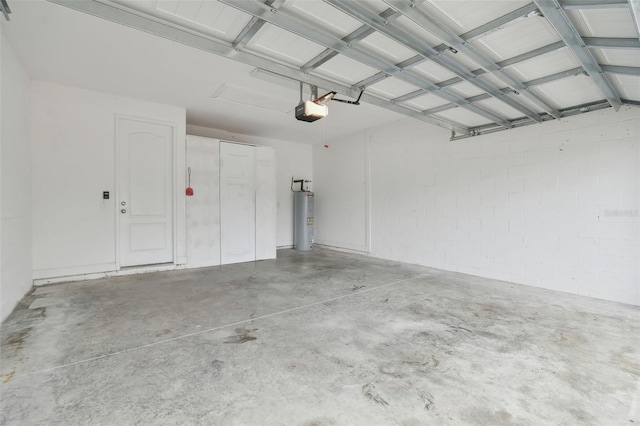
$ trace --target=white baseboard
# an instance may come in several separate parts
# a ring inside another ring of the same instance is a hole
[[[118,270],[90,273],[76,274],[47,278],[38,278],[33,280],[33,285],[36,286],[66,282],[73,282],[98,279],[103,278],[110,277],[131,275],[144,273],[168,271],[182,269],[186,269],[186,265],[177,265],[171,264],[148,265],[137,267],[129,267]]]

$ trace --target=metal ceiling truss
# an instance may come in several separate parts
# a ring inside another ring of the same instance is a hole
[[[640,0],[629,0],[629,7],[631,10],[632,15],[635,25],[637,34],[640,38]]]
[[[524,19],[537,11],[537,6],[533,3],[531,3],[522,7],[467,32],[459,36],[459,37],[468,42],[485,36],[491,33],[505,28]]]
[[[389,77],[393,77],[420,88],[391,100],[366,92],[361,101],[452,130],[452,140],[494,132],[610,107],[617,109],[623,104],[638,106],[638,101],[621,99],[605,74],[640,76],[640,68],[598,64],[589,49],[640,49],[640,4],[640,0],[537,0],[460,35],[433,19],[417,7],[423,0],[381,0],[391,6],[378,14],[352,0],[322,0],[364,24],[341,39],[280,9],[287,0],[217,0],[224,4],[251,15],[251,20],[230,44],[197,31],[107,0],[72,1],[68,0],[49,1],[185,44],[256,67],[255,76],[289,85],[304,83],[356,98],[360,91]],[[542,15],[557,32],[562,40],[495,63],[472,46],[471,42],[529,17]],[[324,51],[300,67],[285,64],[243,50],[265,23],[270,23],[325,47]],[[564,10],[579,9],[606,9],[630,7],[638,32],[639,38],[581,37]],[[605,98],[600,101],[558,110],[528,88],[577,75],[587,75]],[[524,82],[519,81],[504,68],[564,48],[569,49],[582,66]],[[340,54],[380,71],[350,86],[314,74],[314,70]],[[383,34],[400,44],[416,52],[415,56],[398,63],[393,63],[358,46],[358,42],[377,32]],[[464,108],[489,120],[491,124],[468,128],[434,114],[458,107]],[[456,77],[440,82],[433,82],[410,69],[430,60],[455,73]],[[441,40],[442,44],[432,48],[394,22],[401,17],[406,17]],[[494,98],[521,112],[525,116],[511,120],[473,103]],[[446,100],[447,104],[421,111],[403,103],[430,92]],[[450,90],[450,86],[467,81],[486,93],[465,98]],[[482,67],[471,72],[457,62],[453,55],[459,51]],[[497,87],[482,78],[483,74],[492,74],[504,83],[506,87]],[[540,108],[542,112],[535,112],[513,95],[521,95]],[[5,0],[0,0],[3,14],[11,13]]]
[[[478,87],[529,117],[537,121],[542,121],[539,115],[523,104],[504,93],[491,84],[479,78],[454,60],[430,47],[421,40],[393,23],[383,20],[379,16],[357,3],[349,0],[323,0],[358,20],[374,28],[378,31],[404,46],[409,48],[422,56],[435,62],[447,68],[463,79]],[[397,5],[390,2],[386,2],[391,6],[401,11],[404,15],[409,17],[405,10],[398,9]],[[439,96],[448,89],[440,88]],[[410,74],[411,71],[404,70],[403,75]]]
[[[496,63],[500,67],[505,68],[516,64],[566,47],[563,41],[559,41],[516,56]],[[635,68],[631,67],[623,67],[600,65],[605,72],[623,74],[635,75]],[[404,102],[414,98],[419,97],[432,92],[428,90],[422,89],[398,97],[391,100],[393,102]],[[455,77],[448,80],[435,84],[439,87],[444,87],[460,83],[465,81],[458,77]],[[471,72],[477,75],[481,75],[487,73],[482,69],[478,69]],[[564,73],[569,73],[574,70],[569,70],[549,76],[553,81],[555,76]],[[615,44],[615,40],[620,40],[613,38],[603,38],[599,40],[613,40],[609,45]],[[368,80],[365,80],[355,85],[359,87],[364,86],[362,83]],[[583,72],[573,75],[583,74],[587,73],[581,68],[579,69]],[[528,86],[527,82],[524,82],[523,85]],[[397,66],[402,66],[401,63]],[[619,71],[612,71],[615,69]],[[410,60],[404,61],[409,62]]]
[[[589,50],[585,45],[581,37],[566,14],[558,0],[534,0],[540,10],[547,20],[560,36],[564,42],[577,59],[588,74],[595,85],[600,92],[616,111],[620,108],[621,104],[620,98],[597,62]]]
[[[608,73],[625,75],[640,76],[640,68],[636,67],[619,66],[605,65],[601,65],[601,67],[604,71]]]
[[[563,9],[567,10],[574,9],[603,9],[620,8],[624,8],[628,7],[627,0],[563,0],[559,2]]]
[[[305,64],[302,68],[303,71],[308,72],[320,66],[339,54],[339,52],[335,50],[327,48],[322,52]],[[367,26],[363,25],[342,39],[344,42],[351,44],[355,43],[367,37],[375,32],[373,29]],[[398,12],[389,8],[379,14],[382,19],[392,20],[400,16]]]
[[[9,15],[12,13],[10,8],[6,0],[0,0],[0,11],[4,16],[7,21],[10,21],[10,19]]]
[[[521,83],[528,88],[538,85],[544,84],[562,79],[579,75],[584,75],[585,71],[580,67],[571,69],[536,79]],[[430,115],[450,109],[456,108],[456,105],[451,104],[448,104],[421,111],[425,114]],[[487,94],[483,94],[467,98],[466,100],[473,103],[491,98],[491,96]],[[510,88],[503,88],[502,91],[508,92]]]
[[[320,87],[329,91],[335,91],[343,95],[356,98],[360,91],[349,86],[303,72],[298,68],[282,64],[245,51],[237,50],[230,44],[202,34],[159,18],[153,17],[122,5],[111,2],[95,0],[80,1],[60,0],[47,0],[54,3],[136,29],[193,47],[255,67],[285,78]],[[365,93],[361,100],[370,104],[381,107],[400,114],[455,131],[460,134],[468,134],[468,128],[446,120],[427,116],[416,110],[397,105],[379,97]]]
[[[462,97],[447,89],[436,89],[435,84],[427,80],[418,74],[403,69],[385,59],[374,55],[354,45],[345,42],[341,39],[310,26],[294,17],[281,12],[275,13],[262,3],[252,0],[218,0],[221,2],[251,15],[258,17],[270,23],[323,46],[333,49],[348,57],[371,67],[377,69],[408,83],[421,88],[438,90],[438,95],[489,120],[506,128],[512,127],[508,120],[488,110],[473,105],[465,101]],[[373,14],[379,20],[379,15]]]
[[[590,48],[613,49],[636,49],[640,48],[640,40],[637,38],[613,38],[591,37],[583,37],[582,39],[585,46]]]
[[[585,113],[607,109],[611,107],[608,101],[604,100],[575,106],[559,110],[563,117],[568,117]],[[487,125],[471,128],[469,134],[456,136],[454,135],[449,139],[452,141],[463,139],[470,137],[484,135],[504,130],[491,124]],[[512,121],[514,128],[523,127],[528,125],[535,124],[535,122],[528,118],[517,119]],[[546,114],[542,116],[545,121],[553,120],[554,118]],[[634,100],[628,104],[633,104]],[[640,101],[635,103],[640,105]]]
[[[235,49],[239,50],[243,49],[246,45],[257,33],[261,29],[265,22],[255,17],[253,17],[247,25],[243,29],[238,35],[232,44]],[[285,0],[266,0],[264,3],[274,9],[279,9],[283,5]]]
[[[537,11],[536,5],[532,3],[489,22],[467,32],[459,36],[459,37],[468,42],[504,28],[529,16],[532,12]],[[529,52],[533,55],[525,58],[525,56],[513,58],[515,62],[508,64],[498,63],[499,66],[504,67],[548,52],[549,51],[564,47],[564,43],[559,42],[550,50],[544,51],[540,50]],[[376,83],[388,77],[386,73],[379,73],[357,83],[356,86],[363,87]],[[422,55],[417,55],[409,59],[398,64],[397,65],[403,68],[408,68],[427,61]],[[442,44],[433,48],[440,53],[450,50],[450,46]],[[391,11],[399,15],[399,12],[390,8],[385,11]],[[457,82],[464,81],[460,77]]]
[[[407,0],[383,0],[388,5],[400,11],[407,17],[455,49],[465,54],[484,69],[495,76],[512,89],[528,99],[539,107],[544,111],[556,118],[560,118],[560,113],[543,100],[531,92],[508,72],[487,57],[472,46],[465,40],[456,35],[455,33],[429,17]],[[539,115],[532,116],[521,108],[515,108],[538,121]],[[332,0],[335,1],[346,1],[344,0]]]
[[[497,64],[502,67],[507,67],[515,64],[521,62],[561,49],[566,48],[566,45],[562,41],[558,41],[539,48],[533,50],[502,61]]]
[[[566,47],[564,43],[560,41],[516,56],[499,62],[498,61],[497,65],[504,68],[542,55]],[[392,102],[403,102],[431,92],[427,90],[422,89],[393,99]],[[435,84],[439,87],[444,87],[460,83],[464,81],[461,77],[455,77],[448,80]],[[478,69],[471,72],[476,75],[479,75],[487,73],[483,69]]]

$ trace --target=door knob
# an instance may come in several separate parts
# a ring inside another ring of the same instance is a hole
[[[121,209],[121,213],[124,214],[126,213],[126,209]]]

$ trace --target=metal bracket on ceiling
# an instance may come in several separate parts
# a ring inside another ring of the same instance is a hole
[[[361,90],[359,95],[355,101],[347,100],[333,97],[332,100],[339,102],[345,103],[353,105],[360,105],[360,102],[359,102],[363,94],[365,89],[361,89]]]
[[[345,103],[353,105],[360,105],[360,99],[361,99],[365,89],[362,88],[359,95],[355,101],[337,98],[334,96],[338,93],[335,91],[331,91],[319,97],[318,94],[318,87],[315,85],[309,84],[310,89],[311,93],[310,100],[315,103],[324,105],[333,100],[334,101]],[[299,82],[300,92],[300,103],[304,102],[303,101],[303,87],[304,83],[301,81]]]

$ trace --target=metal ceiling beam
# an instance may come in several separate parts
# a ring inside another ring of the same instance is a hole
[[[364,64],[393,75],[397,74],[401,71],[395,65],[381,58],[377,57],[330,34],[325,32],[283,12],[275,11],[262,3],[255,0],[218,0],[222,3],[237,9],[243,12],[267,21],[267,22],[307,39],[313,42],[340,52]]]
[[[470,31],[461,35],[461,38],[468,42],[481,37],[497,30],[501,29],[526,17],[538,8],[532,3],[502,16]],[[369,85],[374,84],[390,76],[380,73],[359,82],[355,85],[365,87]],[[409,59],[412,61],[410,66],[414,66],[426,61],[427,59],[420,55],[417,55]],[[433,48],[440,53],[449,50],[449,46],[442,44]],[[392,9],[386,9],[392,11],[399,14],[400,13]],[[363,26],[367,28],[371,27]]]
[[[537,11],[537,7],[532,3],[517,10],[485,24],[459,36],[467,42],[485,35],[496,30],[502,29],[510,22],[514,22],[522,18],[530,15],[533,11]],[[565,47],[564,43],[560,41],[497,63],[497,65],[503,68],[528,59]],[[355,84],[359,87],[365,87],[369,85],[374,84],[390,76],[383,73],[379,73]],[[428,60],[421,55],[417,55],[404,62],[410,62],[411,66],[415,66]],[[433,48],[440,53],[449,50],[449,46],[442,44]],[[474,74],[478,75],[482,74],[474,71]],[[464,81],[458,78],[457,82]]]
[[[591,37],[583,37],[582,39],[585,45],[590,48],[620,49],[640,49],[640,41],[636,38],[613,38]]]
[[[320,66],[340,53],[331,49],[327,49],[306,63],[302,68],[303,71],[307,72]],[[375,32],[375,30],[367,25],[363,25],[342,39],[344,41],[351,44],[362,40]],[[394,9],[388,8],[379,14],[380,17],[389,21],[396,19],[402,15]],[[383,76],[379,79],[381,80],[389,76],[381,72]],[[423,2],[425,0],[416,0],[419,2]],[[360,87],[366,87],[366,85],[360,85]]]
[[[638,67],[619,66],[605,65],[600,65],[604,72],[615,74],[630,75],[636,76],[640,76],[640,68]]]
[[[424,89],[416,91],[398,97],[391,100],[393,102],[402,102],[433,92]],[[437,87],[442,88],[457,84],[465,81],[459,77],[455,77],[435,84]],[[476,70],[471,72],[477,75],[485,74],[484,70]]]
[[[484,36],[495,31],[500,30],[509,25],[517,22],[527,17],[536,12],[538,8],[533,2],[520,8],[460,35],[459,37],[467,43]],[[563,42],[559,41],[505,60],[497,63],[499,67],[504,68],[527,60],[565,47]],[[463,81],[459,76],[447,81],[450,82],[443,86],[438,82],[438,86],[442,87],[459,83]],[[417,55],[410,59],[416,60],[413,66],[417,65],[422,62],[427,61],[423,56]],[[446,44],[442,44],[433,48],[439,52],[443,52],[450,49]],[[474,70],[473,73],[477,75],[483,74],[485,70]],[[426,91],[420,91],[422,95]]]
[[[563,117],[567,117],[606,109],[611,107],[608,101],[604,100],[583,104],[559,110]],[[458,136],[454,136],[450,139],[451,141],[498,132],[505,130],[502,128],[489,125],[475,127],[470,129],[470,132],[466,135]],[[535,124],[536,122],[527,118],[512,120],[514,128]],[[545,115],[543,117],[545,121],[553,119],[551,116]]]
[[[585,71],[581,67],[577,67],[533,80],[522,83],[528,87],[531,87],[555,81],[561,79],[575,76],[585,74]],[[447,104],[421,111],[428,115],[435,114],[450,109],[456,108],[457,106],[453,104]],[[476,102],[490,98],[490,96],[485,94],[486,95],[480,95],[468,98],[465,99],[470,102]],[[510,88],[503,88],[500,90],[507,92]],[[391,100],[397,103],[399,98],[398,98]]]
[[[244,48],[249,41],[255,36],[257,32],[261,29],[265,22],[257,18],[253,17],[247,25],[243,29],[232,43],[233,47],[239,50]],[[266,0],[265,4],[275,9],[279,9],[281,7],[285,0]]]
[[[307,72],[320,66],[340,53],[332,49],[327,49],[306,63],[302,68],[303,71]],[[345,42],[350,44],[361,40],[374,33],[375,31],[371,28],[365,25],[363,25],[342,39]],[[389,8],[379,14],[380,18],[391,20],[400,16],[400,13],[390,8]]]
[[[339,83],[319,77],[307,74],[296,68],[278,63],[247,52],[235,50],[232,45],[209,36],[161,19],[147,15],[117,3],[94,0],[79,1],[59,0],[47,0],[53,3],[63,6],[161,37],[258,68],[289,79],[313,85],[351,97],[355,98],[359,95],[359,91]],[[410,117],[419,119],[425,122],[449,129],[464,135],[469,130],[464,127],[445,120],[426,116],[412,109],[393,104],[381,98],[364,93],[361,101]]]
[[[620,8],[628,7],[627,0],[561,0],[560,3],[563,9],[567,10],[572,9],[603,9]]]
[[[525,18],[538,10],[536,5],[533,2],[514,11],[504,15],[487,23],[458,36],[466,41],[471,41],[482,37],[493,32],[504,28]]]
[[[559,80],[560,79],[582,75],[586,75],[586,73],[582,67],[577,67],[575,68],[556,73],[546,76],[524,82],[528,87],[540,85]]]
[[[354,86],[363,88],[363,89],[379,82],[386,79],[386,78],[390,77],[390,75],[383,72],[379,72],[358,82],[354,84]],[[396,64],[396,65],[400,67],[400,64]]]
[[[449,103],[421,111],[425,114],[430,115],[436,114],[440,112],[457,108],[457,106]],[[486,93],[485,94],[477,95],[472,97],[466,98],[469,102],[477,102],[483,100],[489,99],[492,97]]]
[[[531,3],[484,24],[458,36],[465,41],[468,42],[481,38],[495,31],[501,30],[526,18],[532,16],[536,16],[540,15],[536,5]],[[439,52],[449,49],[449,46],[445,44],[441,44],[433,48]]]
[[[12,13],[8,4],[6,0],[0,0],[0,13],[1,11],[7,21],[9,21],[11,20],[9,16]]]
[[[390,75],[380,72],[358,82],[354,86],[364,88],[383,80]],[[409,69],[421,63],[425,60],[422,56],[418,55],[396,64],[400,68],[404,71]]]
[[[533,93],[528,92],[526,87],[506,70],[500,67],[485,55],[476,49],[466,41],[458,36],[450,29],[438,22],[432,19],[407,0],[383,0],[388,5],[402,12],[402,14],[449,45],[466,55],[481,66],[481,67],[495,76],[501,81],[541,108],[544,111],[556,118],[560,118],[560,113],[545,101]],[[526,115],[538,121],[542,121],[539,115],[532,116],[526,112],[528,109],[518,102],[519,108],[510,103],[510,105]],[[493,94],[490,90],[488,93]]]
[[[489,83],[476,78],[476,76],[456,62],[439,53],[415,36],[407,32],[394,24],[381,19],[374,13],[363,7],[357,3],[349,0],[323,0],[328,3],[368,25],[401,44],[415,51],[426,58],[430,59],[444,66],[466,80],[479,87],[526,115],[535,119],[541,120],[538,114],[515,100],[502,93]],[[418,87],[429,88],[419,84]],[[407,74],[410,71],[405,71],[403,75]],[[420,79],[425,80],[422,76],[418,76]]]
[[[249,22],[238,35],[232,43],[233,47],[239,50],[243,49],[246,45],[255,35],[263,26],[265,22],[257,18],[253,17]]]
[[[562,48],[566,48],[566,45],[562,41],[558,41],[550,44],[516,56],[502,61],[497,64],[502,67],[507,67],[515,64],[521,62],[525,61]]]
[[[556,31],[581,64],[603,96],[617,112],[621,105],[620,97],[615,91],[597,62],[587,47],[585,47],[581,37],[558,1],[559,0],[534,0],[540,10],[551,25]]]
[[[356,46],[351,45],[336,37],[313,27],[283,12],[274,12],[263,4],[252,0],[218,0],[221,2],[251,15],[258,17],[274,25],[321,45],[338,51],[344,55],[371,67],[392,75],[401,80],[421,88],[433,89],[437,86],[417,74],[402,69],[385,59],[374,55]],[[491,121],[506,127],[511,126],[507,120],[489,111],[470,104],[453,92],[437,88],[438,95]],[[381,19],[378,15],[374,14],[377,19]]]
[[[503,67],[510,66],[559,49],[567,46],[561,41],[542,47],[507,59],[497,63],[498,66]],[[392,102],[402,102],[431,92],[424,89],[392,99]],[[448,80],[435,84],[440,88],[445,87],[463,82],[464,80],[459,77],[455,77]],[[476,75],[481,75],[485,73],[483,69],[478,69],[471,72]],[[414,57],[415,58],[420,57],[418,56]]]
[[[639,39],[640,37],[640,0],[629,0],[629,7],[631,10],[632,16],[635,24],[637,35],[638,33]]]

